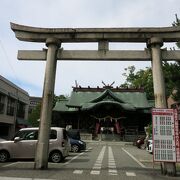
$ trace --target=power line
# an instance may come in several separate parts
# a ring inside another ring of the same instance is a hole
[[[12,65],[11,66],[11,62],[5,48],[4,47],[2,42],[0,39],[0,46],[4,54],[8,64],[12,72],[13,73],[15,78],[19,85],[21,85],[21,84],[18,78]]]

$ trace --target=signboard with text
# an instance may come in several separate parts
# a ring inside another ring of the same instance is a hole
[[[178,113],[176,109],[153,109],[152,112],[153,133],[153,159],[154,161],[165,162],[180,162],[180,147],[179,124]]]
[[[180,116],[178,116],[178,111],[176,110],[174,110],[174,114],[175,124],[175,138],[176,152],[176,162],[180,162],[180,118],[179,120]]]

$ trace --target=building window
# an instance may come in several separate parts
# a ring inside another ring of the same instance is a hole
[[[9,97],[8,98],[7,112],[7,115],[13,116],[14,115],[15,107],[15,100]]]
[[[4,105],[5,100],[5,96],[1,94],[0,95],[0,114],[3,114],[4,113],[4,109],[5,103]]]
[[[24,118],[25,114],[25,104],[21,102],[18,102],[17,113],[17,117]]]
[[[0,126],[0,137],[4,138],[2,137],[7,138],[10,127],[11,126],[9,126],[6,124],[1,123]]]

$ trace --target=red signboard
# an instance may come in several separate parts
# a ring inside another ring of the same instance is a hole
[[[176,110],[174,110],[174,114],[175,126],[175,138],[176,152],[176,162],[180,162],[180,128],[179,119],[180,117],[178,117],[178,111]]]
[[[153,159],[154,161],[169,162],[180,162],[180,143],[179,124],[178,113],[176,109],[153,109],[152,112],[153,132]]]

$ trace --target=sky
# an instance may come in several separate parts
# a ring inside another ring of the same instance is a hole
[[[14,34],[10,27],[10,22],[24,25],[37,27],[62,28],[98,28],[102,27],[106,28],[115,27],[164,27],[171,26],[176,14],[180,17],[180,0],[151,0],[147,1],[143,0],[1,0],[0,9],[0,75],[1,75],[29,93],[30,96],[42,96],[45,67],[46,62],[38,61],[21,61],[17,60],[17,54],[18,50],[42,50],[46,45],[42,43],[35,43],[19,41]],[[151,66],[150,62],[138,62],[132,61],[128,62],[124,61],[112,62],[104,61],[100,62],[92,61],[85,62],[81,61],[62,61],[57,63],[55,94],[58,95],[63,94],[70,95],[76,80],[79,86],[85,87],[89,86],[94,87],[98,86],[103,87],[102,81],[106,84],[110,84],[114,82],[114,87],[121,85],[125,81],[125,77],[122,75],[127,67],[132,65],[136,66],[136,70]],[[143,50],[147,45],[143,43],[138,44],[124,43],[110,43],[110,50]],[[73,50],[90,49],[97,50],[97,43],[80,43],[78,44],[62,44],[62,49]],[[173,46],[173,44],[164,44],[163,48]]]

